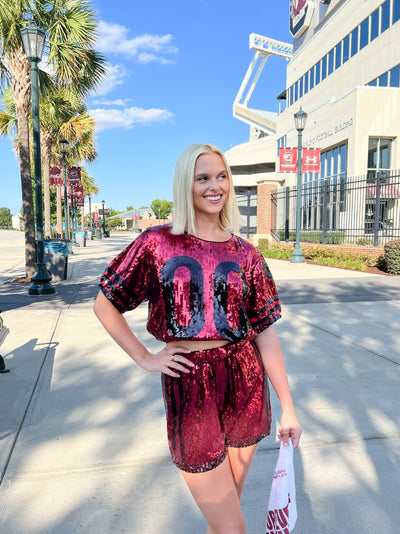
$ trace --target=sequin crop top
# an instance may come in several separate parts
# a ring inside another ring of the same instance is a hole
[[[147,229],[112,261],[100,279],[100,289],[121,313],[134,309],[143,302],[148,301],[149,311],[147,329],[156,339],[166,342],[182,339],[193,340],[228,340],[235,343],[244,340],[249,336],[254,337],[280,317],[280,303],[272,276],[261,254],[250,244],[241,238],[234,235],[226,242],[209,242],[188,234],[173,235],[168,224]]]

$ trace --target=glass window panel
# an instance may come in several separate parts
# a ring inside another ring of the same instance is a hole
[[[332,168],[332,151],[330,150],[326,152],[326,178],[330,178],[332,173],[331,166]]]
[[[369,40],[369,18],[366,18],[360,25],[360,50],[362,49],[368,44]]]
[[[295,84],[294,99],[295,103],[298,99],[298,87],[299,85],[298,80]]]
[[[334,49],[332,49],[328,54],[328,75],[332,74],[332,73],[334,69]]]
[[[380,139],[380,149],[379,168],[382,169],[390,169],[390,165],[391,145],[392,141],[389,139]]]
[[[399,65],[390,70],[390,86],[393,87],[400,87],[400,65]]]
[[[400,0],[393,0],[393,6],[392,25],[400,19]]]
[[[343,42],[343,46],[342,55],[343,53],[342,62],[343,64],[348,61],[349,57],[349,49],[350,39],[350,35],[348,35],[344,38]]]
[[[313,89],[314,85],[315,70],[314,66],[310,69],[309,74],[309,84],[310,90]]]
[[[388,72],[387,72],[383,74],[378,78],[379,86],[382,87],[387,87],[388,85]]]
[[[320,167],[321,175],[321,179],[325,177],[326,172],[325,168],[326,158],[326,153],[321,153],[321,169]]]
[[[339,147],[336,147],[333,151],[333,174],[335,177],[338,173],[339,163]]]
[[[315,85],[318,85],[320,81],[321,63],[322,62],[318,62],[315,66]]]
[[[299,97],[300,99],[303,95],[304,78],[303,76],[299,81]]]
[[[335,69],[337,69],[341,66],[342,42],[339,42],[335,49]]]
[[[380,28],[381,33],[385,31],[389,27],[390,23],[390,0],[385,0],[387,1],[383,3],[381,7],[381,30]]]
[[[340,147],[340,171],[341,173],[345,173],[347,170],[347,144],[345,144]]]
[[[370,138],[369,140],[368,155],[368,169],[376,169],[377,167],[378,145],[378,139],[376,138]]]
[[[307,72],[304,76],[304,94],[307,94],[309,89],[309,72]]]
[[[373,41],[379,34],[379,8],[377,8],[371,15],[371,31],[370,40]]]
[[[294,101],[293,98],[294,89],[293,84],[290,88],[290,105],[292,105]]]
[[[377,79],[375,79],[371,81],[368,85],[371,86],[377,86]]]
[[[359,29],[357,26],[351,33],[351,57],[353,57],[358,51],[358,41]]]
[[[326,55],[322,58],[321,63],[321,81],[325,79],[327,74],[327,55]]]

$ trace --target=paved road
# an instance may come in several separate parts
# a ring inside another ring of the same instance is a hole
[[[92,312],[99,275],[113,256],[127,244],[131,236],[119,235],[99,241],[91,241],[69,258],[69,279],[57,285],[57,295],[45,298],[27,297],[27,286],[9,283],[11,279],[23,274],[23,239],[21,235],[0,231],[0,308],[11,333],[1,349],[11,373],[0,375],[0,531],[5,534],[70,534],[74,533],[195,534],[205,532],[204,523],[168,454],[159,377],[139,370],[107,337]],[[400,456],[399,370],[400,278],[358,273],[310,265],[295,265],[270,259],[283,303],[283,318],[276,326],[286,357],[289,379],[304,431],[301,448],[295,452],[298,517],[295,534],[397,533],[400,520],[399,498]],[[277,399],[273,396],[274,419],[272,436],[261,442],[242,497],[249,534],[265,533],[265,514],[278,444],[275,437],[279,413]],[[158,346],[145,331],[146,309],[142,307],[126,315],[129,323],[151,348]]]

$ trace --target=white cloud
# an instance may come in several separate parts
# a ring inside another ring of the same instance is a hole
[[[123,65],[121,64],[112,65],[108,63],[106,67],[106,74],[100,86],[95,90],[95,95],[100,96],[105,95],[112,91],[116,86],[123,84],[128,75],[127,71]]]
[[[93,105],[102,106],[115,106],[122,107],[127,106],[130,101],[133,99],[129,98],[124,98],[126,99],[105,100],[101,100],[103,99],[93,101]]]
[[[165,56],[176,55],[178,51],[177,47],[172,44],[174,38],[171,34],[161,35],[156,35],[146,34],[129,38],[129,30],[126,26],[100,21],[98,25],[98,37],[97,48],[106,54],[119,54],[128,57],[136,58],[140,62],[146,63],[154,61],[158,62],[162,64],[173,63],[171,59],[166,58]]]
[[[96,128],[97,132],[102,130],[116,128],[131,129],[135,124],[144,125],[149,125],[155,123],[168,121],[172,119],[173,115],[169,110],[152,108],[146,109],[134,107],[122,109],[109,109],[99,108],[90,110],[90,113],[94,118],[96,122]]]

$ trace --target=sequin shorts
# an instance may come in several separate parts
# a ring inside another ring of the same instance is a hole
[[[168,442],[173,462],[181,470],[194,473],[204,472],[215,468],[223,462],[227,454],[227,447],[245,447],[255,444],[270,433],[271,415],[268,384],[257,348],[251,341],[246,340],[235,344],[231,344],[218,348],[193,352],[185,356],[195,363],[195,367],[188,373],[182,373],[179,379],[162,374],[162,384],[167,421]]]

